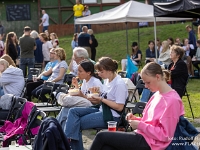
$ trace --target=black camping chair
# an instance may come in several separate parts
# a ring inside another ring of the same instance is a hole
[[[142,117],[142,114],[144,109],[146,105],[146,102],[139,102],[135,103],[135,106],[132,110],[132,114],[135,115],[137,114]],[[127,131],[130,126],[128,123],[127,129]],[[132,128],[131,129],[132,131]]]
[[[43,85],[42,89],[39,95],[37,103],[38,102],[41,100],[44,101],[42,99],[42,95],[44,90],[49,90],[50,92],[49,96],[50,94],[50,96],[48,100],[49,103],[52,99],[51,98],[51,97],[53,90],[55,82],[45,82]]]
[[[12,122],[13,122],[19,117],[18,114],[19,116],[19,111],[21,108],[27,101],[25,98],[20,98],[22,97],[17,98],[14,96],[12,101],[13,101],[11,105],[11,108],[9,112],[6,120],[8,120]]]
[[[46,117],[46,113],[42,111],[38,110],[36,106],[35,105],[32,109],[32,110],[28,118],[28,122],[26,127],[24,131],[24,134],[18,136],[17,138],[18,140],[21,136],[22,138],[22,139],[25,145],[30,145],[32,141],[31,139],[34,138],[35,135],[32,134],[31,129],[36,127],[39,126]]]

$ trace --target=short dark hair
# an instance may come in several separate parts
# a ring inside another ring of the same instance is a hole
[[[31,31],[31,28],[29,26],[25,26],[24,29],[25,32],[30,31]]]

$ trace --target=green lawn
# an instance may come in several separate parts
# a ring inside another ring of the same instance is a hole
[[[121,62],[120,64],[121,59],[126,57],[126,33],[125,29],[120,31],[110,32],[105,33],[95,34],[95,36],[98,41],[99,45],[97,48],[97,53],[96,60],[101,57],[103,56],[107,56],[111,57],[119,62],[119,71],[121,68]],[[182,39],[188,37],[188,34],[185,29],[186,24],[177,23],[177,24],[158,26],[157,27],[157,36],[161,41],[165,40],[170,37],[174,38],[179,37]],[[194,114],[195,118],[200,118],[200,108],[199,110],[200,102],[200,89],[198,88],[200,84],[200,80],[196,79],[192,79],[189,81],[188,88],[188,92],[190,95],[190,99]],[[143,54],[143,60],[145,57],[145,50],[147,49],[149,40],[154,40],[154,29],[153,27],[150,27],[146,28],[140,28],[140,48]],[[67,61],[69,64],[72,54],[71,44],[72,36],[67,36],[59,39],[60,41],[60,46],[64,48],[66,51],[67,57]],[[130,29],[128,30],[128,34],[129,54],[131,51],[131,44],[133,41],[137,41],[138,37],[138,30],[136,29]],[[183,97],[183,101],[185,106],[186,117],[191,117],[191,113],[189,107],[186,97]],[[189,24],[191,24],[190,21]]]

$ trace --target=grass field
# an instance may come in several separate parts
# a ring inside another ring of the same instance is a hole
[[[120,31],[111,32],[105,33],[95,34],[95,36],[98,41],[99,45],[97,48],[97,52],[96,61],[97,59],[103,56],[107,56],[111,57],[119,62],[119,71],[121,68],[121,62],[120,64],[121,59],[126,57],[126,33],[125,29]],[[179,37],[180,39],[187,38],[188,34],[185,29],[186,24],[176,23],[178,24],[174,24],[159,26],[157,26],[157,36],[161,41],[165,40],[170,37],[174,38]],[[190,94],[190,99],[195,118],[200,118],[200,108],[199,110],[200,104],[200,80],[198,79],[190,79],[187,89],[189,94]],[[149,27],[145,28],[141,28],[140,31],[139,35],[140,39],[140,51],[141,49],[143,55],[143,59],[145,58],[145,50],[147,49],[149,40],[154,40],[154,28],[152,27]],[[62,47],[66,50],[67,58],[67,62],[69,63],[72,55],[72,51],[71,44],[72,36],[67,36],[59,39],[60,41],[60,47]],[[136,29],[129,29],[128,32],[128,36],[129,54],[131,51],[131,43],[138,40],[138,30]],[[183,97],[183,101],[185,106],[186,117],[192,117],[186,97]],[[144,61],[143,60],[143,65],[144,65]],[[190,21],[189,24],[191,24]]]

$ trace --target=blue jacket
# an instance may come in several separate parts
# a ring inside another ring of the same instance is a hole
[[[196,148],[190,143],[192,143],[194,139],[199,133],[193,125],[186,119],[182,116],[179,119],[179,121],[176,128],[174,136],[172,141],[166,149],[167,150],[196,150]]]

